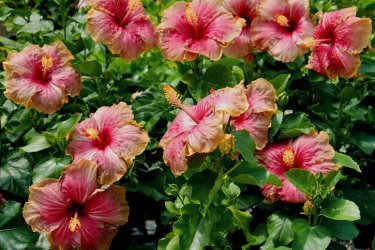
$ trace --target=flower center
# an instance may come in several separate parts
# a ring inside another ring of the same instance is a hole
[[[180,95],[170,86],[169,85],[165,85],[163,89],[164,90],[164,94],[167,100],[171,105],[175,106],[183,111],[193,120],[198,124],[199,123],[199,119],[193,114],[191,113],[187,107],[183,105],[180,99]]]
[[[53,59],[50,55],[46,54],[48,55],[44,55],[41,60],[42,68],[42,79],[43,81],[46,80],[47,75],[50,70],[52,69],[53,65]]]
[[[290,21],[286,16],[282,15],[276,15],[276,21],[280,26],[285,27],[290,27],[289,21],[290,23]]]
[[[100,139],[99,134],[99,133],[96,129],[92,128],[88,128],[85,132],[85,136],[88,138],[92,140],[96,140]]]
[[[289,169],[293,168],[294,162],[294,154],[290,146],[287,146],[284,151],[282,157],[284,163],[287,167]]]
[[[81,224],[77,217],[78,215],[78,213],[76,209],[74,216],[74,217],[71,218],[68,226],[70,231],[73,233],[80,231],[81,227]]]
[[[185,14],[187,22],[191,25],[194,26],[198,25],[198,17],[196,11],[192,8],[190,4],[186,4],[185,9]]]

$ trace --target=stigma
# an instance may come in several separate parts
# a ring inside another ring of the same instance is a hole
[[[88,128],[85,132],[85,136],[88,138],[92,140],[96,140],[99,139],[99,133],[96,129],[92,128]]]
[[[276,21],[280,26],[284,27],[288,27],[290,26],[289,24],[289,20],[286,16],[282,15],[276,15]]]
[[[190,3],[186,4],[185,10],[185,14],[187,22],[191,25],[194,26],[198,24],[198,17],[196,11],[192,8],[190,4],[188,4]]]
[[[291,148],[290,146],[287,146],[284,151],[282,157],[284,163],[289,169],[292,168],[293,168],[294,164],[294,153]]]

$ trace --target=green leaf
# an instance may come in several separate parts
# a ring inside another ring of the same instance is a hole
[[[241,211],[235,206],[230,206],[229,209],[233,214],[233,224],[234,224],[241,228],[247,240],[248,240],[251,238],[250,227],[250,223],[252,219],[252,215],[250,213]]]
[[[292,227],[292,221],[289,217],[278,212],[276,212],[269,217],[267,221],[267,230],[269,235],[272,239],[275,245],[278,246],[282,245],[286,245],[292,241],[294,236],[294,233]]]
[[[275,114],[272,118],[272,124],[270,129],[269,130],[268,136],[268,140],[271,140],[276,134],[279,130],[281,124],[283,120],[283,112],[279,110],[277,110]]]
[[[282,122],[280,126],[280,138],[291,138],[299,136],[303,134],[307,134],[311,132],[311,130],[315,128],[313,124],[310,121],[307,114],[302,112],[298,112],[290,114],[289,114],[285,116],[284,117]]]
[[[31,153],[32,152],[37,152],[48,148],[52,146],[51,145],[47,140],[45,136],[35,131],[35,130],[33,127],[24,137],[24,141],[26,142],[26,146],[21,147],[20,149],[25,152]]]
[[[5,207],[1,213],[0,211],[0,248],[5,250],[10,249],[15,250],[22,249],[26,249],[35,245],[35,243],[38,238],[38,234],[32,232],[30,227],[26,225],[22,217],[21,212],[21,204],[13,201],[7,200]]]
[[[233,87],[237,82],[235,75],[233,74],[227,66],[220,64],[211,64],[202,76],[200,80],[194,74],[188,73],[184,74],[182,81],[187,84],[189,91],[196,101],[198,101],[209,94],[211,89],[215,89],[215,90],[229,86],[229,87]]]
[[[262,186],[265,184],[269,184],[278,186],[282,186],[282,183],[280,179],[275,175],[269,172],[262,166],[255,165],[247,162],[243,162],[239,164],[239,165],[236,169],[229,173],[229,177],[235,182],[244,184]]]
[[[64,138],[74,129],[76,125],[80,120],[82,115],[81,113],[76,113],[78,114],[72,114],[70,118],[60,123],[59,124],[57,128],[57,134],[58,140],[60,140]]]
[[[361,170],[358,164],[349,156],[341,153],[335,152],[335,157],[334,155],[333,161],[338,164],[345,167],[351,168],[357,171],[357,172],[361,172]]]
[[[21,204],[17,202],[11,200],[7,200],[5,204],[5,206],[0,212],[0,229],[3,228],[4,228],[10,224],[9,222],[13,220],[16,216],[20,214],[21,210]]]
[[[92,76],[100,76],[102,73],[102,68],[100,64],[96,61],[86,61],[76,64],[71,65],[75,68],[75,70],[78,72],[85,75]]]
[[[257,160],[254,156],[255,146],[256,146],[254,141],[251,137],[248,131],[244,130],[240,130],[242,131],[235,131],[233,132],[234,138],[234,150],[240,152],[243,158],[247,161],[251,163],[253,163],[257,162]]]
[[[36,164],[36,165],[33,170],[32,179],[33,184],[34,184],[46,178],[59,178],[60,174],[64,170],[66,165],[67,165],[71,162],[71,158],[68,156],[63,157],[65,158],[48,158],[43,160]]]
[[[291,75],[289,74],[282,74],[271,80],[269,81],[272,83],[276,90],[276,95],[278,95],[285,90],[285,89],[287,85]]]
[[[360,211],[358,207],[354,202],[347,200],[339,198],[335,198],[331,200],[330,200],[327,206],[323,207],[320,214],[331,219],[336,220],[345,220],[352,221],[359,220],[360,218]]]
[[[312,249],[317,250],[323,250],[327,248],[331,240],[330,233],[328,229],[322,226],[311,227],[306,221],[302,219],[298,219],[293,222],[293,228],[295,236],[294,241],[292,247],[293,250],[308,250]]]
[[[355,223],[351,221],[339,221],[326,219],[325,221],[324,219],[324,226],[328,228],[330,231],[332,236],[344,240],[350,240],[354,239],[358,236],[359,232],[355,225]]]
[[[159,240],[158,245],[158,250],[178,250],[180,249],[179,244],[179,237],[177,236],[172,232],[170,233],[169,233],[163,238]]]
[[[175,234],[179,236],[180,240],[179,244],[181,249],[200,250],[210,243],[210,235],[212,227],[221,218],[220,214],[215,213],[216,211],[210,207],[204,217],[199,211],[199,205],[193,204],[189,204],[184,206],[181,210],[182,215],[180,220],[175,223],[173,227]]]
[[[3,161],[1,162],[0,169],[0,188],[11,193],[15,195],[24,196],[28,196],[28,188],[30,183],[31,177],[31,165],[27,159],[18,152],[14,152],[7,157],[3,157]]]
[[[314,175],[310,172],[306,170],[300,169],[294,168],[296,169],[292,169],[285,173],[285,175],[290,182],[295,186],[302,192],[306,194],[311,196],[315,193],[313,193],[314,190],[317,186],[317,182]]]

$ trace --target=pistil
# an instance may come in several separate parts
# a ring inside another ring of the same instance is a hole
[[[167,85],[165,85],[163,91],[164,89],[164,94],[168,102],[174,106],[175,106],[183,111],[193,120],[198,124],[199,123],[199,119],[193,114],[189,111],[188,107],[185,106],[181,103],[180,96],[171,86]]]

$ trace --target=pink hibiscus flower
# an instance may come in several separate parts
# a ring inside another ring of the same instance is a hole
[[[306,39],[305,43],[307,47],[311,47],[313,51],[309,58],[308,64],[306,67],[319,73],[331,79],[337,76],[348,78],[353,77],[356,75],[361,63],[359,55],[366,46],[368,46],[372,28],[371,23],[371,19],[367,18],[360,18],[356,17],[356,8],[352,7],[332,12],[325,13],[320,19],[318,25],[315,30],[313,38]]]
[[[303,46],[301,44],[305,38],[312,36],[314,30],[314,26],[309,16],[309,0],[262,0],[259,4],[257,10],[257,16],[253,21],[251,25],[251,40],[255,47],[259,49],[268,51],[275,59],[284,62],[288,62],[292,61],[301,55],[307,52],[307,49]]]
[[[143,52],[153,47],[157,42],[157,34],[154,27],[144,9],[140,0],[88,0],[88,4],[92,7],[87,16],[87,29],[95,41],[104,43],[113,54],[116,54],[127,60],[132,60],[138,57]]]
[[[193,106],[186,106],[182,104],[177,93],[170,86],[165,85],[165,93],[166,97],[169,102],[182,110],[174,120],[161,140],[160,144],[164,151],[163,159],[170,168],[174,175],[178,176],[186,172],[188,165],[188,157],[198,153],[209,153],[215,150],[224,136],[223,125],[228,119],[227,115],[234,116],[238,116],[242,113],[247,110],[248,106],[244,89],[240,84],[233,88],[226,88],[215,91],[211,94],[203,99]]]
[[[120,186],[112,185],[106,189],[100,189],[100,185],[96,182],[97,174],[97,167],[95,163],[87,160],[82,160],[75,164],[68,165],[65,170],[60,179],[46,179],[30,187],[30,192],[29,201],[24,204],[23,215],[26,221],[32,228],[32,230],[40,233],[47,234],[53,249],[109,249],[112,239],[116,233],[118,226],[126,223],[128,218],[129,208],[125,199],[125,188]]]
[[[69,138],[70,143],[66,149],[66,153],[73,156],[73,161],[76,162],[83,158],[94,161],[98,164],[98,180],[100,184],[110,184],[120,179],[132,165],[134,158],[145,150],[149,140],[147,133],[135,121],[131,109],[125,103],[121,102],[111,107],[101,107],[93,114],[88,118],[78,124],[70,135]]]
[[[60,109],[64,103],[68,102],[68,95],[73,96],[78,95],[82,87],[80,75],[77,74],[69,62],[74,59],[70,52],[63,43],[58,41],[51,45],[44,45],[42,48],[36,45],[29,45],[20,52],[13,51],[9,53],[7,59],[3,64],[6,75],[6,89],[4,93],[7,98],[28,108],[33,108],[40,112],[51,114]]]
[[[190,3],[182,2],[177,2],[164,11],[162,21],[158,27],[160,35],[160,49],[165,59],[176,61],[193,60],[200,54],[210,58],[212,60],[219,60],[222,55],[222,48],[235,38],[241,31],[241,22],[234,19],[233,16],[214,0],[194,0]]]
[[[236,130],[247,130],[256,143],[256,149],[260,150],[266,145],[268,138],[268,129],[271,125],[271,121],[272,117],[276,111],[277,107],[276,102],[277,98],[275,89],[272,84],[261,78],[254,81],[248,85],[246,90],[247,100],[249,107],[246,112],[245,112],[238,117],[233,118],[232,122],[234,125]]]
[[[279,200],[286,202],[297,203],[304,202],[307,198],[305,194],[300,191],[285,177],[284,173],[293,168],[298,168],[310,171],[311,173],[315,174],[319,172],[325,173],[331,170],[336,165],[332,162],[335,152],[329,142],[329,135],[325,132],[316,133],[318,132],[313,131],[308,135],[303,135],[292,141],[267,145],[263,150],[255,154],[261,164],[265,166],[267,170],[276,175],[281,179],[283,186],[279,187],[267,184],[262,187],[262,192],[269,203]]]
[[[256,8],[260,0],[223,0],[223,5],[229,12],[233,14],[234,18],[240,21],[242,25],[242,30],[240,34],[234,39],[234,41],[224,48],[224,54],[229,57],[242,58],[246,57],[248,58],[252,58],[252,50],[253,50],[250,39],[250,29],[252,20],[256,18]]]

